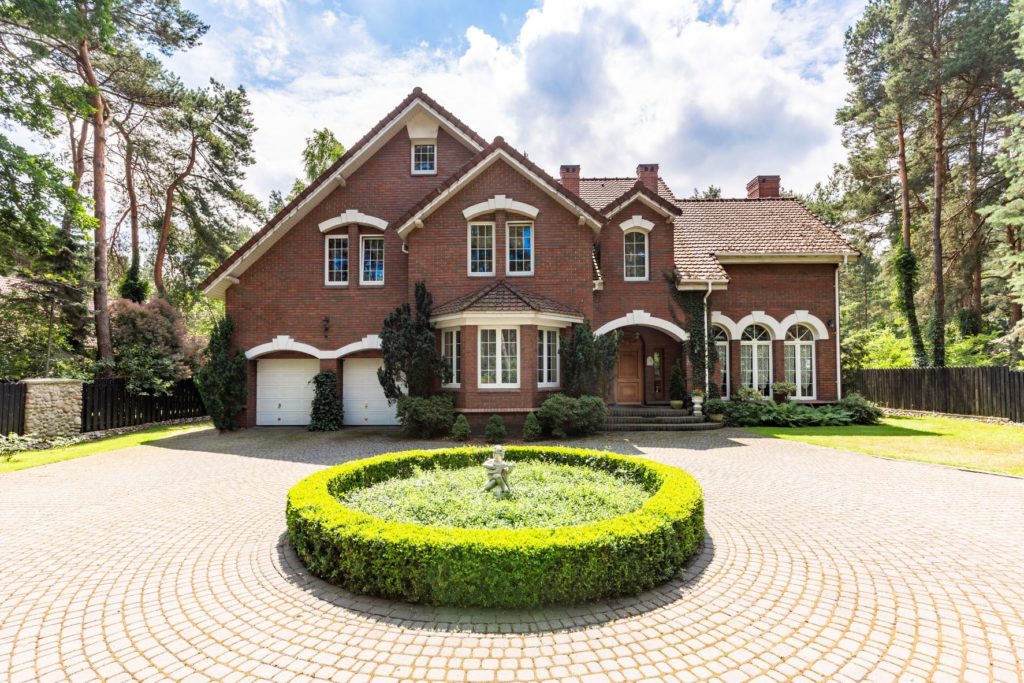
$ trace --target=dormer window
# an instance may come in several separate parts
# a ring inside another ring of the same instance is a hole
[[[411,170],[414,175],[433,175],[437,173],[437,158],[436,143],[432,141],[414,141],[412,145],[412,166]]]

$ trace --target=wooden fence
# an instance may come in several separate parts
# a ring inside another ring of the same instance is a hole
[[[987,367],[912,368],[904,369],[866,369],[857,371],[856,382],[858,390],[871,400],[887,408],[940,412],[944,413],[1005,418],[1024,423],[1024,372],[1011,370],[1004,366]]]
[[[206,416],[205,407],[192,379],[188,379],[177,382],[171,395],[163,396],[141,396],[128,393],[124,379],[105,379],[83,384],[82,431],[87,432],[165,421]]]
[[[0,435],[15,434],[24,434],[24,413],[26,390],[26,385],[18,382],[0,382]]]

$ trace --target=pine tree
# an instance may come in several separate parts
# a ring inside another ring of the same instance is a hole
[[[430,321],[432,313],[432,298],[424,282],[420,281],[415,284],[415,312],[406,301],[385,318],[380,336],[383,364],[378,370],[378,377],[385,394],[391,403],[405,396],[430,397],[439,379],[445,383],[450,377],[450,369],[437,349],[435,327]]]
[[[247,369],[244,355],[232,349],[233,322],[230,316],[226,315],[215,323],[205,354],[205,363],[195,376],[195,382],[214,425],[221,431],[237,429],[238,425],[238,418],[245,406],[247,394]]]

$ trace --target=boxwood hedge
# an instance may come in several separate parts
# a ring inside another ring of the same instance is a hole
[[[694,478],[680,469],[648,460],[600,451],[555,447],[507,447],[506,458],[515,461],[535,460],[598,468],[639,483],[652,495],[640,509],[628,514],[583,525],[546,529],[458,529],[389,522],[345,506],[341,501],[347,491],[394,477],[410,476],[415,468],[460,468],[482,463],[493,452],[488,448],[461,448],[393,453],[329,468],[302,480],[289,491],[286,510],[289,538],[300,559],[315,575],[354,592],[433,605],[526,608],[552,604],[569,604],[638,593],[670,579],[699,548],[704,535],[702,491]]]

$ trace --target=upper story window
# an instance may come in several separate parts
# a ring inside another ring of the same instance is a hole
[[[360,276],[360,284],[379,285],[384,285],[384,236],[363,235],[361,239],[362,265]]]
[[[506,270],[509,275],[532,275],[534,270],[534,263],[533,224],[528,222],[511,222],[506,224],[507,261]]]
[[[442,356],[444,359],[446,368],[450,371],[450,380],[444,386],[455,387],[461,386],[461,330],[457,329],[449,329],[442,332]]]
[[[328,235],[325,242],[325,285],[348,285],[348,246],[349,240],[348,236],[332,236]]]
[[[814,336],[811,330],[805,325],[793,325],[787,332],[784,344],[784,359],[786,382],[794,384],[796,388],[794,397],[800,399],[812,399],[816,396],[815,385],[815,351]]]
[[[559,332],[555,329],[542,329],[538,329],[537,352],[538,387],[557,387],[559,383]]]
[[[437,152],[436,143],[421,141],[412,143],[412,165],[411,170],[413,174],[426,175],[437,174]]]
[[[519,388],[519,328],[479,328],[478,368],[478,385],[483,388]]]
[[[486,276],[495,274],[494,263],[494,223],[473,223],[468,226],[468,274],[472,276]]]
[[[633,281],[648,280],[648,234],[641,230],[632,230],[624,233],[624,279]]]
[[[712,335],[718,359],[719,377],[719,392],[721,397],[726,398],[730,396],[729,363],[730,363],[728,338],[726,333],[720,326],[713,326],[712,331]]]
[[[772,342],[770,332],[761,325],[750,325],[743,331],[741,339],[741,382],[744,387],[753,388],[766,396],[771,396],[772,372]]]

